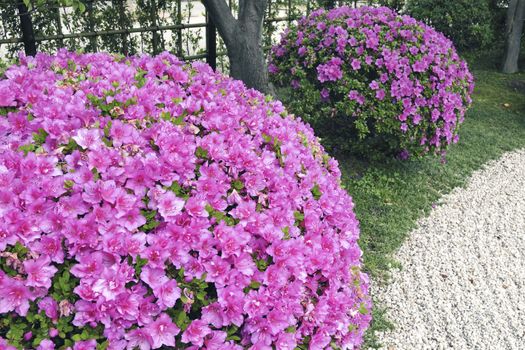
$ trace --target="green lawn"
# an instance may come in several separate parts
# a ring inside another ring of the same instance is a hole
[[[365,270],[370,273],[375,283],[385,283],[388,279],[388,272],[391,267],[397,265],[391,255],[400,247],[410,230],[414,228],[418,219],[426,215],[441,196],[456,187],[464,185],[470,174],[488,161],[499,157],[502,153],[525,146],[525,91],[520,92],[510,86],[509,82],[519,80],[525,82],[525,73],[508,76],[496,72],[488,67],[480,67],[473,70],[476,78],[476,89],[473,97],[474,102],[460,131],[460,140],[458,144],[451,147],[444,165],[437,157],[428,157],[422,160],[404,161],[393,160],[364,163],[344,155],[337,155],[343,174],[343,183],[355,201],[355,212],[361,223],[361,236],[360,245],[364,252]],[[375,305],[373,325],[367,334],[367,347],[378,347],[374,332],[391,326],[383,316],[384,312],[380,305]]]

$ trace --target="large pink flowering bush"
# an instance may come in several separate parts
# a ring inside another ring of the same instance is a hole
[[[371,317],[367,277],[360,272],[359,225],[352,211],[352,200],[340,186],[338,164],[324,153],[309,127],[286,113],[280,102],[274,102],[241,83],[213,72],[205,63],[186,65],[170,54],[125,58],[102,54],[79,55],[63,51],[55,56],[37,55],[7,69],[0,85],[0,349],[49,349],[246,349],[323,349],[332,346],[348,349],[358,346]]]
[[[290,87],[289,109],[313,124],[314,128],[322,134],[340,133],[353,150],[369,152],[371,147],[419,156],[428,152],[443,152],[449,144],[458,141],[458,128],[471,101],[470,95],[473,89],[473,78],[463,60],[459,58],[451,41],[430,27],[408,16],[401,16],[386,7],[379,8],[363,7],[358,8],[342,7],[328,11],[321,9],[304,18],[284,33],[280,43],[272,48],[269,67],[270,76],[277,84]]]

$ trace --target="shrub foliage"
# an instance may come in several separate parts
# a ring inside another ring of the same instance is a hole
[[[458,141],[458,126],[463,120],[466,109],[471,102],[470,95],[473,89],[473,80],[465,62],[458,57],[451,41],[430,27],[408,16],[401,16],[389,9],[364,7],[358,8],[342,7],[328,11],[321,9],[302,19],[284,33],[280,43],[272,48],[269,65],[271,78],[279,85],[287,88],[290,110],[310,122],[321,136],[338,134],[341,138],[336,138],[338,147],[350,146],[352,150],[365,153],[372,148],[415,155],[422,155],[428,152],[443,152],[450,143]]]
[[[170,54],[124,58],[101,53],[80,55],[63,51],[54,56],[21,57],[21,63],[7,69],[0,85],[0,349],[166,349],[180,348],[235,349],[319,349],[331,346],[349,349],[359,345],[371,317],[367,275],[360,272],[361,252],[357,244],[359,232],[352,201],[340,185],[340,174],[336,161],[325,154],[310,128],[286,112],[281,104],[245,88],[243,84],[214,72],[204,63],[186,65]]]
[[[494,10],[490,8],[491,1],[487,0],[457,0],[453,1],[441,0],[407,0],[405,9],[407,13],[417,19],[425,22],[444,34],[453,41],[456,47],[461,51],[484,49],[494,45],[494,33],[493,20],[497,14],[492,13]]]

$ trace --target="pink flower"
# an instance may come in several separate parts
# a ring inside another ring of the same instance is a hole
[[[110,135],[114,145],[119,148],[122,144],[129,143],[133,143],[133,135],[135,130],[133,126],[129,124],[123,123],[119,120],[113,120],[111,124]]]
[[[171,191],[167,191],[167,192],[163,194],[158,198],[158,202],[157,204],[159,212],[164,218],[166,221],[170,222],[174,220],[174,217],[180,213],[184,207],[185,201],[179,198]]]
[[[6,277],[2,280],[0,280],[0,314],[9,312],[13,311],[17,312],[21,316],[25,316],[29,308],[29,301],[34,299],[29,289],[20,282],[16,280],[10,279]]]
[[[160,268],[153,268],[146,266],[142,269],[141,276],[142,281],[146,282],[153,290],[157,289],[161,286],[169,281],[168,277],[166,275],[164,270]]]
[[[112,204],[115,204],[115,200],[117,195],[116,190],[117,186],[114,180],[107,180],[109,181],[104,181],[99,183],[100,188],[99,192],[102,199]]]
[[[44,311],[47,317],[53,320],[58,320],[58,304],[53,298],[49,297],[45,297],[38,302],[38,305],[39,311]]]
[[[361,62],[357,59],[353,59],[351,63],[351,67],[355,70],[359,70],[361,67]]]
[[[85,149],[95,149],[101,146],[101,133],[99,129],[82,129],[77,132],[76,136],[73,136],[72,139],[81,147]]]
[[[187,343],[191,343],[200,347],[204,344],[204,338],[213,331],[211,330],[205,322],[198,320],[193,320],[187,328],[182,335],[182,342]]]
[[[24,261],[23,265],[26,272],[28,276],[27,277],[26,285],[33,287],[43,287],[47,289],[51,288],[51,279],[58,270],[54,266],[50,265],[50,260],[49,256],[45,255],[41,255],[37,260],[28,260]]]
[[[125,347],[129,350],[133,350],[137,348],[137,347],[141,350],[149,350],[152,348],[154,341],[150,333],[146,329],[142,328],[138,328],[129,331],[125,336],[125,338],[128,342],[127,347]]]
[[[14,91],[10,88],[9,83],[7,80],[2,80],[4,81],[0,81],[0,105],[1,107],[5,107],[16,106],[16,98],[15,91]]]
[[[179,299],[181,295],[181,291],[176,281],[175,280],[171,280],[161,285],[159,289],[153,291],[156,296],[157,296],[160,308],[169,308],[174,307],[175,303]]]
[[[318,331],[313,335],[309,345],[311,350],[323,350],[327,347],[330,342],[330,338],[327,333],[320,331]]]
[[[207,336],[204,342],[205,347],[209,350],[219,350],[223,349],[227,335],[227,333],[222,331],[211,331]]]
[[[51,340],[47,339],[43,339],[40,343],[36,350],[53,350],[55,349],[55,345]]]
[[[96,348],[97,343],[96,340],[92,339],[91,340],[75,342],[74,347],[73,345],[73,350],[95,350]]]
[[[144,329],[146,331],[150,334],[153,339],[152,349],[157,349],[164,345],[167,346],[175,346],[175,336],[180,332],[179,328],[175,325],[167,314],[162,313],[155,321],[147,325]]]
[[[124,291],[126,282],[128,281],[128,277],[122,274],[115,268],[105,269],[103,273],[94,281],[92,288],[94,292],[99,293],[104,296],[108,300],[115,300],[118,294]]]
[[[202,196],[198,197],[190,197],[186,202],[185,209],[188,214],[195,217],[208,217],[209,215],[207,211],[205,209],[206,205],[206,201],[204,200]]]
[[[136,198],[130,194],[128,194],[124,189],[120,188],[115,191],[115,206],[117,219],[125,215],[133,209],[136,202]]]
[[[331,59],[325,64],[322,64],[317,67],[318,79],[321,82],[332,81],[336,81],[342,78],[342,71],[341,69],[342,61],[339,57],[335,57]]]

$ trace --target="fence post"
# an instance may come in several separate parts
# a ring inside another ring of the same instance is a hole
[[[88,24],[89,30],[92,34],[93,33],[95,32],[95,28],[93,14],[94,16],[93,1],[95,0],[88,0],[86,4],[87,8]],[[90,48],[92,52],[97,52],[97,36],[93,35],[94,36],[90,36]]]
[[[211,18],[207,12],[206,17],[206,50],[207,54],[206,59],[207,62],[215,71],[216,67],[217,56],[216,35],[216,28]]]
[[[117,2],[118,6],[119,18],[119,24],[121,29],[123,30],[127,30],[126,24],[125,23],[126,9],[125,4],[125,0],[118,0]],[[121,33],[122,47],[121,53],[126,56],[129,54],[128,45],[128,32],[127,31],[122,34]]]
[[[56,12],[57,33],[60,37],[61,36],[58,40],[60,48],[64,47],[64,43],[62,27],[62,23],[60,11],[60,5],[58,4],[55,10]]]
[[[156,2],[155,0],[151,0],[150,3],[150,17],[152,26],[155,28],[152,32],[153,42],[152,41],[153,54],[156,55],[159,53],[159,34],[156,29],[157,25],[157,21],[156,20],[158,13],[157,9]]]
[[[33,56],[37,54],[36,44],[33,25],[30,14],[28,9],[24,3],[18,3],[18,9],[20,20],[20,25],[22,33],[22,37],[24,45],[25,53],[29,56]]]
[[[182,40],[182,30],[180,27],[177,31],[177,56],[181,59],[183,59]],[[181,26],[182,26],[182,0],[177,0],[177,24]]]

